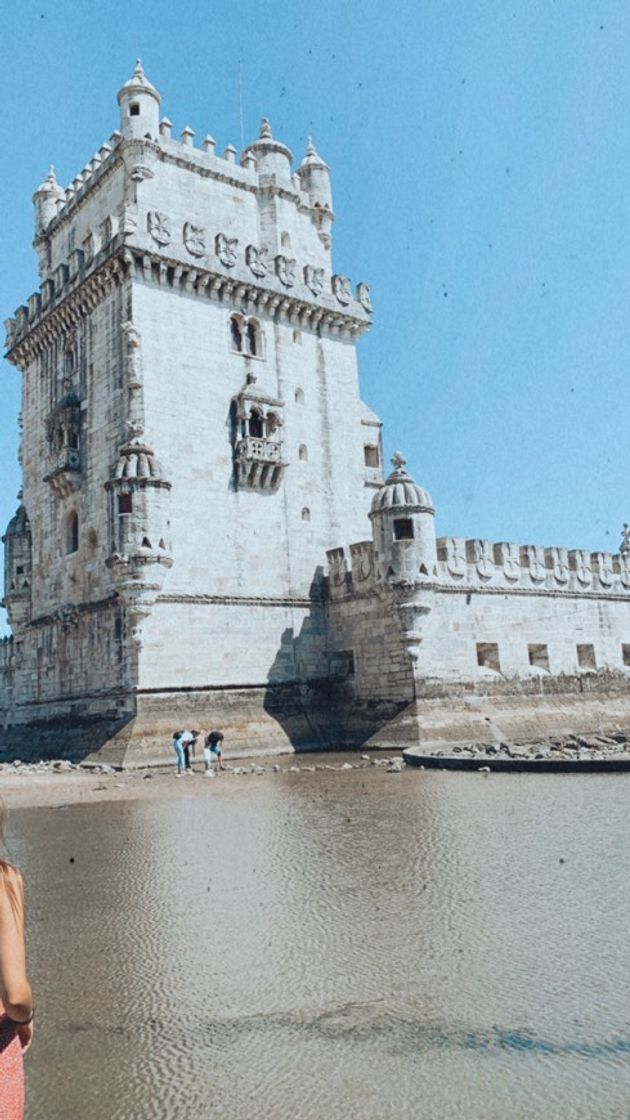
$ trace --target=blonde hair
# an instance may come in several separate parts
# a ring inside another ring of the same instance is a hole
[[[21,875],[11,862],[0,858],[0,890],[7,896],[14,914],[22,916],[24,911]],[[8,814],[5,803],[0,799],[0,841],[6,849],[5,830]]]

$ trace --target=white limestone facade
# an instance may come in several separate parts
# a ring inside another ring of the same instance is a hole
[[[370,288],[335,271],[332,259],[333,206],[330,171],[310,142],[299,166],[264,119],[259,137],[238,156],[231,146],[219,155],[209,135],[198,146],[189,127],[174,139],[170,120],[160,115],[160,97],[139,64],[119,93],[120,126],[64,191],[52,171],[34,196],[40,287],[7,323],[8,358],[22,371],[22,499],[5,535],[5,600],[14,637],[0,646],[0,704],[7,746],[31,733],[55,750],[159,758],[174,725],[224,724],[242,751],[387,739],[401,712],[426,708],[464,696],[583,695],[584,689],[623,695],[630,670],[630,545],[614,555],[436,537],[433,503],[395,457],[394,472],[383,482],[380,421],[360,399],[355,341],[371,326]]]

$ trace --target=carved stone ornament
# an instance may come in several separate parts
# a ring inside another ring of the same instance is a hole
[[[124,206],[121,217],[121,230],[123,234],[131,234],[135,232],[137,227],[137,212],[135,206]]]
[[[321,295],[324,284],[324,269],[316,267],[312,265],[306,265],[304,268],[304,283],[315,296]]]
[[[569,579],[569,571],[568,552],[565,548],[551,548],[551,564],[553,576],[555,581],[560,584],[566,584]]]
[[[131,321],[128,321],[123,324],[122,328],[126,341],[126,373],[127,387],[130,389],[137,389],[142,385],[143,381],[142,365],[141,342],[141,336]]]
[[[131,419],[126,422],[126,427],[129,438],[138,438],[144,434],[144,424],[142,420],[138,419]]]
[[[149,211],[147,217],[147,223],[148,231],[152,238],[160,245],[165,245],[169,243],[171,239],[170,222],[168,216],[163,213],[156,211]]]
[[[544,554],[544,549],[539,546],[525,546],[524,551],[527,561],[526,566],[529,572],[530,579],[534,582],[538,583],[544,581],[546,577],[546,568]]]
[[[592,573],[590,553],[585,550],[575,550],[575,568],[577,579],[582,586],[587,586],[591,584],[592,580]]]
[[[364,582],[372,577],[374,569],[374,560],[373,545],[371,541],[350,545],[352,574],[353,578],[357,583]]]
[[[246,248],[246,262],[253,274],[257,277],[262,278],[267,274],[269,268],[268,257],[268,250],[265,248],[258,248],[249,244]]]
[[[340,586],[345,584],[347,571],[346,560],[345,554],[343,548],[337,548],[327,552],[330,581],[333,586]]]
[[[67,630],[78,625],[79,619],[79,612],[77,606],[73,604],[63,604],[55,610],[53,617],[59,622],[63,630]]]
[[[221,263],[226,267],[231,268],[236,264],[237,258],[236,250],[238,245],[238,238],[228,239],[225,234],[219,233],[215,239],[215,251]]]
[[[630,526],[628,523],[624,523],[622,531],[622,539],[619,552],[625,554],[630,553]]]
[[[472,546],[472,553],[471,558],[475,565],[478,574],[481,579],[490,579],[494,572],[494,564],[491,541],[479,539],[475,539],[471,542]]]
[[[627,589],[630,589],[630,555],[626,552],[622,552],[620,555],[620,577],[622,585]]]
[[[461,577],[465,576],[467,572],[466,551],[466,546],[464,538],[446,538],[447,568],[450,574],[454,577]]]
[[[614,581],[613,559],[611,554],[601,552],[596,554],[597,568],[599,580],[600,584],[604,587],[610,587]]]
[[[495,547],[495,560],[507,580],[514,582],[520,578],[521,572],[519,546],[511,542],[499,542]]]
[[[350,282],[350,278],[336,274],[332,278],[332,291],[338,302],[345,306],[351,302],[352,296]]]
[[[369,313],[373,310],[370,297],[370,289],[369,285],[363,282],[357,283],[356,294],[357,300],[363,308],[363,309]]]
[[[205,228],[199,227],[189,222],[185,222],[183,229],[183,241],[186,248],[190,254],[196,257],[202,257],[206,250],[206,232]]]
[[[276,270],[276,274],[281,283],[286,287],[294,286],[295,278],[296,260],[288,258],[282,255],[278,255],[275,259]]]

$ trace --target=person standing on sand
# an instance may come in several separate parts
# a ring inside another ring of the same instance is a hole
[[[186,770],[186,759],[184,747],[184,736],[190,736],[190,731],[181,730],[174,732],[173,739],[173,745],[177,758],[177,777],[183,776]],[[186,742],[191,741],[187,738]]]
[[[26,973],[24,928],[25,916],[23,881],[20,872],[7,861],[0,859],[0,1115],[3,1120],[24,1120],[24,1084],[23,1055],[31,1045],[33,1033],[33,1014],[32,992]],[[3,838],[5,811],[0,802],[0,838]]]
[[[216,761],[217,767],[217,771],[223,769],[222,762],[222,745],[224,737],[222,732],[215,730],[210,732],[206,738],[204,746],[205,772],[207,777],[214,777],[215,774],[213,765]]]

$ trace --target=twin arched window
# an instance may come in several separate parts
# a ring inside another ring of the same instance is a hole
[[[230,347],[233,352],[242,354],[246,356],[262,358],[263,354],[262,330],[259,322],[253,318],[246,320],[242,315],[234,314],[230,317]]]

